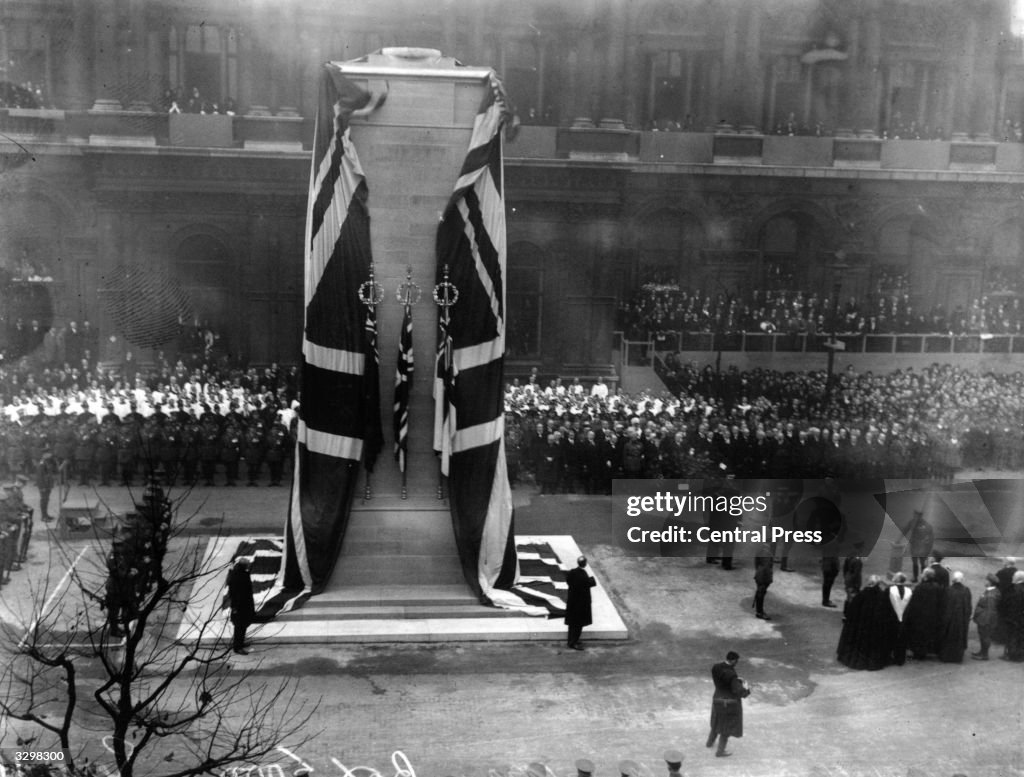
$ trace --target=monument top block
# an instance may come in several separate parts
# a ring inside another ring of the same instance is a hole
[[[454,58],[445,56],[437,49],[406,47],[389,47],[355,60],[330,62],[342,72],[353,77],[383,78],[390,77],[415,78],[432,78],[450,81],[479,81],[489,78],[492,68],[464,66]]]

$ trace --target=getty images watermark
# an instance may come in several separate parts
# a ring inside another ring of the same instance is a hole
[[[779,556],[806,557],[868,555],[874,547],[886,523],[887,509],[893,509],[882,480],[853,481],[847,480],[756,479],[740,480],[665,479],[661,480],[615,480],[612,499],[614,541],[632,555],[700,557],[727,554],[738,558],[762,555],[766,546]],[[910,501],[907,522],[916,508]]]

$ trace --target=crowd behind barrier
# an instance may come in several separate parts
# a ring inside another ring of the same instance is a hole
[[[829,388],[825,371],[739,370],[733,367],[721,374],[671,355],[658,367],[670,391],[612,392],[601,382],[588,389],[575,380],[570,386],[557,379],[544,388],[532,377],[525,383],[514,382],[506,388],[506,446],[511,481],[515,484],[527,474],[543,493],[577,492],[609,493],[612,479],[692,476],[779,477],[869,477],[950,479],[961,467],[1019,471],[1024,465],[1024,375],[983,374],[944,364],[880,374],[856,372],[851,368],[835,376]]]
[[[863,299],[851,297],[836,305],[834,299],[809,292],[756,289],[745,295],[731,295],[681,288],[675,283],[645,283],[631,300],[621,305],[619,326],[630,340],[646,339],[660,332],[713,333],[720,334],[743,333],[831,334],[832,330],[841,335],[906,334],[963,335],[967,334],[1024,335],[1024,304],[1016,291],[1008,288],[976,298],[967,307],[958,306],[951,312],[938,303],[926,311],[915,308],[908,290],[891,291],[901,285],[896,278],[885,292],[879,291]]]

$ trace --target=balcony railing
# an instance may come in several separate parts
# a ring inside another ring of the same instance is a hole
[[[980,334],[958,335],[926,334],[872,334],[868,335],[837,335],[841,352],[858,354],[1024,354],[1024,335],[1000,335]],[[659,332],[650,336],[649,340],[631,341],[634,345],[648,342],[653,350],[678,352],[693,351],[718,352],[801,353],[825,353],[831,336],[818,334],[754,333]]]
[[[819,137],[762,135],[754,133],[662,132],[629,130],[612,121],[596,127],[524,126],[505,150],[509,160],[556,159],[674,165],[759,166],[781,168],[862,168],[897,171],[908,176],[920,171],[1024,173],[1024,144],[985,142],[959,137],[950,141],[928,140],[886,140],[874,137]],[[121,110],[116,103],[107,110],[68,111],[47,109],[0,109],[0,134],[20,142],[129,147],[136,146],[162,146],[196,148],[226,148],[281,152],[309,150],[312,129],[310,121],[289,111],[273,116],[262,110],[240,116],[182,114]]]

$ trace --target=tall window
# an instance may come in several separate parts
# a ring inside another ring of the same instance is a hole
[[[653,127],[660,129],[697,130],[715,119],[707,115],[711,65],[707,52],[688,50],[663,50],[651,55],[649,62],[650,74],[648,99],[650,106],[649,114]]]
[[[766,103],[768,124],[778,132],[789,134],[791,124],[793,132],[808,121],[807,88],[803,66],[798,56],[783,55],[775,58],[772,62],[767,86],[768,92]]]
[[[901,62],[890,66],[888,70],[888,101],[884,118],[886,127],[891,137],[898,136],[904,139],[912,139],[913,135],[923,133],[927,126],[930,131],[935,109],[933,94],[938,92],[936,83],[937,73],[934,67],[925,63]]]
[[[220,103],[228,98],[237,99],[238,91],[238,38],[235,30],[214,25],[194,24],[184,27],[170,28],[168,42],[168,69],[172,86],[189,93],[196,87],[204,99]]]
[[[229,298],[230,258],[227,248],[221,241],[207,234],[196,234],[186,238],[178,245],[175,255],[175,271],[179,281],[189,294],[193,309],[201,323],[206,323],[218,330],[223,330],[228,323],[230,314]]]

